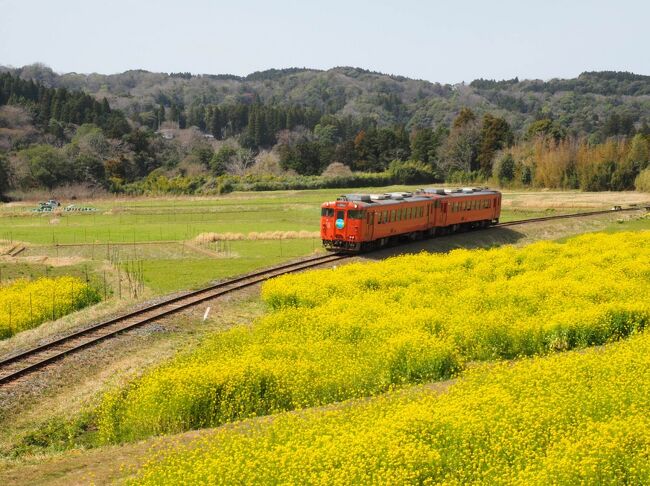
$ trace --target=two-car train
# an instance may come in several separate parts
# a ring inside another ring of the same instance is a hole
[[[350,194],[339,197],[336,201],[323,203],[321,207],[321,239],[326,250],[355,252],[369,250],[389,245],[402,240],[414,240],[444,234],[478,228],[484,228],[498,223],[501,209],[501,192],[481,188],[450,189],[422,189],[415,192],[398,192],[382,194]]]

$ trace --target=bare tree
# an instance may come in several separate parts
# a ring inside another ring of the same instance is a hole
[[[227,172],[236,175],[245,175],[248,169],[253,166],[255,162],[255,158],[253,152],[249,149],[239,149],[228,161],[226,166]]]

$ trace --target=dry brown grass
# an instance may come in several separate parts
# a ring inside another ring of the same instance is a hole
[[[247,234],[239,233],[215,233],[211,232],[199,234],[193,241],[197,243],[209,243],[219,241],[254,240],[269,240],[292,239],[302,239],[319,238],[321,233],[310,231],[303,230],[299,231],[278,231],[256,232],[251,232]]]
[[[621,192],[589,192],[567,191],[539,191],[531,192],[503,191],[504,195],[502,207],[509,209],[564,209],[568,208],[583,209],[608,209],[615,205],[627,206],[633,204],[645,204],[650,203],[650,195],[633,191]]]

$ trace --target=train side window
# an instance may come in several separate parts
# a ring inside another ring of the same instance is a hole
[[[389,211],[387,210],[383,212],[383,223],[387,223],[388,221],[388,219]]]
[[[396,220],[396,210],[391,210],[391,222],[395,222]]]
[[[397,221],[401,221],[402,219],[403,212],[403,208],[399,208],[397,212]]]

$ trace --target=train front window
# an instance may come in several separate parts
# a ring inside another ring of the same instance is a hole
[[[360,220],[364,218],[364,211],[360,210],[352,210],[348,211],[348,219],[351,219]]]
[[[344,218],[344,211],[337,211],[336,214],[336,219],[341,220],[345,219]]]
[[[324,217],[332,217],[334,214],[334,209],[332,208],[322,208],[321,211],[321,216]]]

